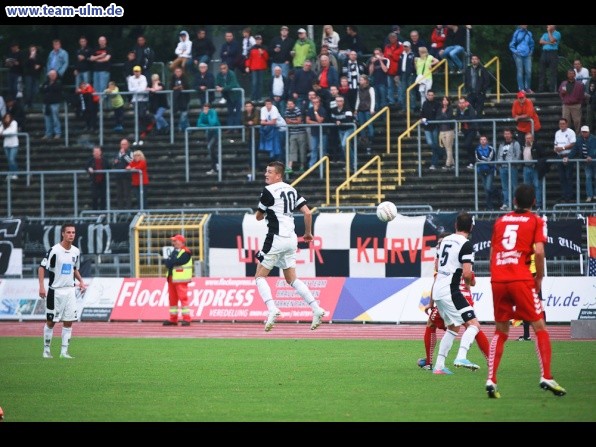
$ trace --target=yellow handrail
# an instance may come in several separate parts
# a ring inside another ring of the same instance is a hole
[[[368,120],[363,124],[358,127],[352,134],[350,134],[346,140],[346,179],[350,178],[350,170],[351,166],[350,162],[351,144],[351,140],[353,139],[368,126],[368,124],[377,119],[380,115],[385,114],[387,115],[386,122],[386,153],[389,154],[390,152],[390,110],[387,106],[382,109],[376,113]]]
[[[298,183],[317,168],[321,163],[325,162],[326,178],[326,201],[324,206],[328,206],[330,203],[330,164],[328,156],[324,156],[291,183],[291,186],[295,187]]]
[[[410,127],[411,120],[410,111],[410,92],[413,88],[417,88],[418,83],[414,83],[408,87],[406,91],[406,124],[409,129]],[[444,64],[445,67],[444,73],[445,87],[445,96],[448,96],[448,78],[447,59],[442,59],[439,63],[432,67],[429,73],[431,74]]]
[[[345,187],[349,187],[352,181],[357,177],[372,164],[375,162],[377,163],[377,203],[381,203],[381,161],[382,163],[381,156],[377,155],[372,158],[360,168],[351,176],[344,181],[343,183],[336,188],[336,206],[339,213],[340,199],[339,191]]]
[[[488,68],[492,63],[496,62],[496,99],[499,104],[500,100],[500,60],[498,56],[494,56],[491,60],[484,65],[485,68]],[[458,86],[458,98],[462,98],[462,91],[464,86],[464,82]]]
[[[403,185],[402,184],[402,178],[401,155],[401,144],[404,137],[409,137],[410,132],[420,124],[422,120],[417,120],[414,124],[407,128],[402,134],[398,136],[397,143],[397,173],[398,176],[397,181],[399,186]]]

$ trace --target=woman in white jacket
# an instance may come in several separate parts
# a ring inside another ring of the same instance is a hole
[[[3,145],[8,163],[8,169],[11,174],[7,176],[12,180],[16,180],[19,178],[16,174],[18,167],[16,160],[19,145],[18,136],[18,125],[17,121],[13,119],[11,115],[8,112],[3,118],[0,127],[0,134],[3,138]]]

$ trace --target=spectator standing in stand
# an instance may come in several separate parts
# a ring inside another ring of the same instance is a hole
[[[519,91],[517,95],[517,99],[513,101],[511,115],[516,121],[517,139],[521,147],[526,141],[525,136],[528,132],[532,133],[533,132],[535,136],[541,130],[541,123],[533,104],[532,100],[526,97],[526,93],[523,91]],[[539,200],[538,203],[542,203]]]
[[[571,68],[567,70],[567,80],[562,82],[559,88],[559,93],[562,103],[562,116],[567,119],[568,124],[569,123],[573,122],[573,126],[577,135],[579,133],[582,125],[582,105],[585,99],[585,90],[583,84],[575,79],[575,70]]]
[[[586,121],[588,126],[593,129],[596,122],[595,118],[596,114],[596,67],[592,67],[590,70],[591,75],[588,88],[588,105],[586,113],[587,117]]]
[[[211,61],[215,52],[215,47],[211,38],[206,35],[206,28],[199,28],[197,31],[197,38],[193,42],[192,50],[192,54],[193,62],[195,66],[195,71],[197,70],[200,63],[204,63],[209,64]]]
[[[75,57],[74,73],[75,77],[75,85],[78,86],[84,81],[89,84],[93,82],[92,75],[92,64],[89,58],[90,58],[94,51],[89,47],[87,38],[84,36],[79,37],[79,47],[76,52]]]
[[[134,61],[133,66],[137,65],[141,67],[142,74],[146,77],[151,75],[151,69],[155,60],[155,53],[153,49],[147,44],[144,34],[137,37],[135,48],[133,48],[134,56]]]
[[[282,70],[282,76],[288,77],[290,68],[292,67],[291,62],[292,57],[290,53],[295,43],[293,39],[288,36],[289,32],[289,28],[285,25],[280,28],[280,35],[273,38],[270,43],[269,51],[272,75],[274,72],[276,66],[280,66]]]
[[[530,132],[525,133],[525,141],[522,147],[522,160],[533,163],[525,163],[523,167],[523,182],[534,186],[536,198],[536,208],[540,210],[543,206],[542,195],[542,180],[545,174],[546,161],[547,155],[545,150],[535,142],[535,136]]]
[[[547,25],[547,30],[540,38],[539,43],[542,47],[542,51],[539,63],[539,83],[538,92],[557,92],[557,76],[559,47],[561,40],[561,33],[556,30],[556,25]],[[547,87],[545,90],[545,83]]]
[[[558,159],[565,160],[569,155],[576,143],[576,135],[574,131],[568,127],[568,122],[566,118],[562,117],[559,121],[559,130],[555,133],[554,144],[554,150]],[[574,191],[574,166],[568,163],[556,163],[559,173],[561,188],[561,203],[573,203]]]
[[[583,160],[583,162],[579,164],[584,166],[585,179],[586,201],[588,203],[596,201],[595,189],[594,188],[595,184],[596,154],[596,137],[590,134],[590,130],[588,126],[582,126],[580,136],[576,139],[576,143],[570,153],[563,159],[566,164],[568,159],[578,158]]]
[[[98,46],[90,57],[89,59],[93,64],[93,86],[96,91],[103,92],[107,87],[110,78],[112,51],[107,45],[107,40],[105,36],[100,36],[98,39]]]
[[[534,49],[534,42],[532,33],[527,29],[529,25],[520,25],[513,34],[512,38],[509,44],[509,48],[513,56],[516,67],[516,76],[518,87],[518,92],[533,93],[530,87],[531,85],[532,63],[532,56]]]
[[[48,55],[46,67],[46,74],[53,70],[55,71],[60,79],[62,79],[69,65],[69,58],[68,54],[62,47],[60,39],[54,39],[52,42],[52,50]]]
[[[461,121],[460,128],[463,138],[460,145],[465,150],[465,156],[462,152],[460,160],[465,157],[468,169],[473,169],[475,161],[475,148],[474,144],[478,131],[477,124],[471,120],[477,119],[476,112],[466,98],[459,98],[455,118],[456,120]]]
[[[117,202],[118,209],[124,209],[128,210],[132,209],[131,196],[131,182],[130,173],[115,173],[116,180]],[[112,169],[126,169],[133,160],[133,154],[130,148],[130,143],[128,139],[124,138],[120,142],[119,150],[115,155],[112,164]]]
[[[172,99],[173,103],[172,108],[174,114],[179,116],[177,123],[177,130],[180,132],[184,132],[187,127],[189,127],[188,110],[190,99],[189,93],[183,91],[191,89],[188,84],[187,77],[180,67],[175,69],[170,81],[170,90],[173,90]]]
[[[106,158],[104,157],[102,149],[100,146],[93,146],[93,154],[87,163],[87,171],[89,175],[90,181],[92,201],[92,210],[106,210],[107,187],[106,172],[96,172],[108,170],[110,166]]]
[[[246,61],[246,66],[245,70],[247,74],[251,73],[251,93],[253,101],[261,101],[264,76],[268,66],[269,55],[266,49],[263,45],[263,39],[261,35],[255,35],[255,44],[249,49]]]
[[[428,90],[426,93],[426,100],[423,104],[421,110],[420,117],[422,121],[426,142],[431,149],[432,153],[431,164],[429,168],[431,170],[436,170],[443,157],[443,152],[440,147],[438,137],[439,129],[437,124],[427,122],[436,120],[440,110],[441,106],[438,101],[435,100],[435,94],[433,90]]]
[[[476,112],[477,117],[481,118],[484,113],[484,104],[486,100],[486,93],[490,86],[490,76],[487,70],[480,62],[480,58],[476,55],[471,55],[471,63],[464,71],[464,90],[466,93],[466,97]]]
[[[40,75],[42,71],[43,65],[42,59],[39,48],[33,44],[29,46],[28,52],[24,60],[23,66],[24,82],[24,106],[28,109],[33,108],[33,103],[39,91],[40,81]]]
[[[147,200],[149,179],[146,159],[143,152],[140,150],[135,150],[133,153],[133,159],[129,164],[126,169],[131,169],[140,170],[142,173],[142,177],[143,197],[142,202],[140,193],[141,185],[141,173],[132,171],[131,180],[132,189],[136,199],[136,203],[139,209],[147,209]]]
[[[45,123],[45,133],[42,139],[44,140],[52,138],[57,139],[61,139],[61,125],[59,117],[59,112],[60,106],[63,100],[62,84],[59,78],[56,70],[50,70],[47,75],[47,78],[40,90],[43,98],[43,111]]]

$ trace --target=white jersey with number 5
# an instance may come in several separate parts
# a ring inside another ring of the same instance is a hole
[[[459,292],[460,283],[462,276],[464,262],[474,264],[474,253],[472,244],[467,238],[459,234],[452,234],[443,239],[437,250],[437,274],[433,288],[433,299],[436,301],[451,298],[452,295]]]
[[[262,191],[259,204],[258,209],[265,214],[265,218],[268,226],[268,233],[278,235],[282,237],[289,237],[296,234],[293,213],[307,203],[306,199],[299,195],[294,187],[284,182],[279,182],[266,186]]]

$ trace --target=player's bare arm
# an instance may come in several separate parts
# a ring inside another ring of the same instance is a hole
[[[304,215],[305,233],[303,238],[305,242],[310,242],[313,240],[312,227],[312,215],[311,211],[307,205],[303,205],[300,210]]]
[[[81,291],[84,291],[87,287],[87,286],[84,282],[82,276],[81,276],[79,271],[75,269],[74,271],[74,275],[75,279],[77,279],[79,283],[79,287]]]
[[[45,299],[46,297],[46,291],[44,283],[45,268],[44,268],[40,266],[38,269],[39,290],[39,294],[40,298]]]

